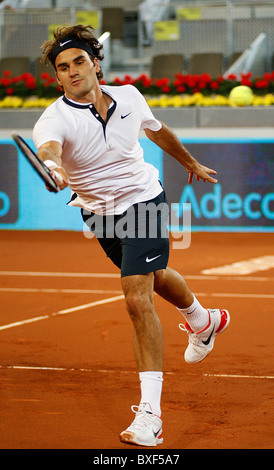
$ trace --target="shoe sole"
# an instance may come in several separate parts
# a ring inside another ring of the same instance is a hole
[[[163,443],[163,438],[159,437],[156,437],[154,441],[149,443],[146,443],[139,441],[138,440],[134,434],[130,432],[124,432],[119,436],[121,442],[132,445],[136,445],[152,447],[156,446]]]
[[[189,364],[195,364],[200,362],[204,360],[210,353],[213,350],[214,344],[215,339],[218,334],[220,334],[225,331],[228,326],[230,322],[230,316],[228,311],[224,309],[220,310],[220,312],[223,312],[224,312],[226,316],[225,320],[222,317],[222,313],[221,314],[221,319],[219,327],[213,335],[210,349],[209,347],[205,355],[200,359],[196,361],[188,361],[185,356],[185,361]]]

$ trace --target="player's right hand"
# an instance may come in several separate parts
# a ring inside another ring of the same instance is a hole
[[[54,169],[49,168],[51,175],[61,190],[65,189],[68,185],[69,183],[67,175],[65,171],[62,167],[55,167]],[[47,186],[46,186],[49,191],[51,191],[51,189]]]

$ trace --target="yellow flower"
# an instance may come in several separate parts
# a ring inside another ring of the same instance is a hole
[[[263,104],[263,97],[259,96],[255,96],[254,95],[252,104],[255,106],[262,106]]]
[[[25,100],[23,104],[23,108],[46,108],[57,99],[55,98],[47,99],[43,98],[35,99],[32,98],[32,99]]]
[[[158,107],[159,105],[159,99],[157,98],[149,98],[151,99],[147,99],[147,104],[148,102],[149,107]]]
[[[183,99],[182,97],[177,95],[178,96],[174,96],[171,101],[171,105],[175,107],[181,107],[183,104]]]
[[[274,95],[273,95],[269,93],[270,94],[265,95],[263,98],[263,105],[265,106],[269,106],[273,104],[274,104]]]
[[[203,103],[204,96],[201,93],[197,92],[192,95],[192,104],[198,105],[202,105]]]
[[[216,95],[214,102],[216,106],[228,106],[228,99],[225,97],[221,95]]]
[[[22,105],[23,101],[21,98],[17,97],[5,97],[4,99],[0,101],[0,108],[20,108]]]
[[[205,107],[209,107],[213,105],[214,105],[214,99],[211,97],[203,97],[201,104],[201,105]]]

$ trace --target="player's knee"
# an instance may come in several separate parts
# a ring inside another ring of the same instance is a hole
[[[129,313],[132,320],[135,321],[140,321],[146,313],[146,312],[150,311],[152,307],[152,303],[151,300],[147,294],[141,294],[137,292],[132,292],[128,294],[125,297],[127,309]]]

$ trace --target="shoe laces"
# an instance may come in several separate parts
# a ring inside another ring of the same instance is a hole
[[[149,421],[154,417],[153,413],[144,409],[144,407],[140,409],[137,405],[133,405],[132,404],[131,409],[135,414],[135,418],[131,425],[130,424],[130,428],[133,428],[137,430],[140,430],[147,426]]]
[[[186,327],[183,323],[181,323],[178,325],[181,330],[183,331],[188,332],[187,328]]]
[[[182,331],[188,332],[187,333],[189,337],[189,343],[193,345],[198,345],[200,338],[193,332],[182,323],[181,324],[180,322],[179,327]]]

